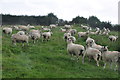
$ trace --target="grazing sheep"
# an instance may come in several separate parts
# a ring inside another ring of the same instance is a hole
[[[29,27],[25,26],[19,26],[19,29],[24,31],[28,31],[29,29]]]
[[[25,32],[23,31],[18,31],[17,34],[21,35],[25,35]]]
[[[64,33],[63,40],[64,38],[66,42],[68,38],[69,37],[71,36],[71,33]]]
[[[96,62],[96,65],[99,66],[99,62],[101,54],[101,52],[97,49],[90,47],[90,45],[87,45],[86,48],[84,57],[87,56],[89,57],[89,62],[92,57]]]
[[[26,35],[13,34],[12,34],[11,38],[14,45],[15,44],[16,46],[16,42],[19,43],[28,43],[29,39],[30,38]],[[24,44],[23,45],[24,47]]]
[[[30,36],[30,38],[33,40],[34,44],[36,39],[38,41],[40,38],[40,34],[38,33],[32,33]]]
[[[86,44],[88,45],[89,43],[89,45],[93,42],[95,42],[95,40],[89,37],[86,39]]]
[[[73,43],[75,43],[76,39],[74,36],[69,36],[68,38],[72,40]]]
[[[50,30],[51,29],[58,27],[54,24],[51,24],[50,26]]]
[[[86,30],[89,30],[89,27],[87,26],[81,25],[82,28]]]
[[[78,32],[78,36],[79,38],[87,36],[89,32]]]
[[[70,32],[73,37],[77,32],[77,30],[75,29],[72,29],[68,30],[69,34]]]
[[[46,28],[43,26],[42,25],[42,30],[45,31],[50,32],[51,30],[52,29]]]
[[[3,27],[3,33],[8,34],[12,34],[12,28],[5,27],[4,29]]]
[[[43,40],[42,41],[48,40],[46,41],[50,40],[50,36],[51,37],[53,33],[51,32],[45,32],[41,34],[43,35],[42,36]]]
[[[62,32],[66,32],[66,29],[60,28],[60,29]]]
[[[116,41],[118,37],[119,36],[116,36],[110,35],[109,38],[112,42]]]
[[[13,26],[14,31],[15,30],[19,30],[19,27],[17,26]]]
[[[76,56],[77,58],[77,63],[79,59],[79,57],[81,54],[83,57],[84,53],[84,49],[85,51],[84,46],[78,44],[74,44],[71,39],[68,38],[67,42],[68,44],[67,45],[67,49],[68,53],[72,56],[70,57]],[[83,60],[82,61],[83,63]]]
[[[30,26],[30,24],[28,24],[27,27],[31,28],[29,29],[34,29],[36,27],[34,26]]]
[[[106,46],[104,46],[104,48],[103,46],[101,50],[102,54],[102,58],[104,62],[104,67],[103,68],[105,69],[107,61],[108,62],[109,62],[111,67],[110,67],[112,70],[112,64],[115,64],[115,66],[114,70],[116,70],[117,66],[116,62],[117,63],[120,56],[120,52],[116,51],[108,51],[108,47]]]
[[[64,29],[66,29],[67,32],[70,28],[71,30],[71,25],[66,25],[65,24]]]

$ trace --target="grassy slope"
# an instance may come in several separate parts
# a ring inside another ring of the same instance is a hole
[[[107,67],[104,71],[103,68],[103,64],[104,63],[100,62],[100,67],[98,67],[96,66],[94,61],[90,62],[89,62],[86,57],[85,61],[85,65],[81,63],[81,57],[79,62],[74,61],[70,59],[70,57],[67,53],[66,48],[66,44],[63,39],[63,34],[65,33],[60,32],[59,28],[56,29],[54,29],[53,33],[54,33],[50,41],[46,42],[41,42],[41,40],[38,42],[34,44],[30,41],[30,44],[23,47],[22,48],[22,44],[17,44],[17,46],[11,45],[11,41],[10,36],[3,34],[2,43],[2,54],[3,54],[2,58],[3,62],[3,78],[13,78],[17,77],[32,78],[114,78],[118,77],[118,72],[116,72],[112,70],[111,71],[107,65]],[[95,39],[98,44],[107,45],[109,46],[110,50],[118,50],[117,47],[118,45],[114,43],[111,43],[106,36],[98,36],[92,35],[94,36],[90,36]],[[80,39],[75,42],[83,45],[85,45],[85,39]],[[85,31],[76,26],[74,27],[79,31]],[[112,32],[112,34],[117,34],[116,32]],[[14,33],[16,32],[15,30]]]

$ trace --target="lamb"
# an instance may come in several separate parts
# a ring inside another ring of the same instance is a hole
[[[21,35],[25,35],[25,32],[23,31],[18,31],[17,34]]]
[[[119,36],[116,36],[110,35],[109,38],[112,42],[116,41],[118,37]]]
[[[81,38],[79,37],[84,37],[88,35],[89,32],[78,32],[78,37]]]
[[[84,51],[85,49],[84,49],[84,46],[78,44],[74,44],[71,39],[68,38],[67,42],[68,44],[67,44],[67,51],[71,55],[71,57],[76,56],[77,57],[77,62],[78,62],[79,58],[80,55],[82,55],[82,57],[83,57],[84,54]],[[83,62],[83,60],[82,61]],[[83,59],[83,58],[82,58]]]
[[[51,32],[46,32],[42,33],[43,40],[42,41],[48,40],[46,41],[50,40],[50,36],[51,37],[53,33]]]
[[[117,66],[116,62],[117,63],[120,56],[120,52],[116,51],[108,51],[108,47],[107,46],[103,46],[101,50],[102,54],[102,58],[104,63],[104,67],[103,67],[105,70],[106,64],[108,61],[110,63],[110,67],[112,70],[112,64],[115,64],[115,66],[114,70],[116,70]]]
[[[3,27],[3,33],[8,34],[12,34],[12,28],[5,27],[4,29]]]
[[[15,30],[19,30],[19,27],[17,26],[13,26],[14,31]]]
[[[85,52],[84,57],[87,56],[89,57],[89,61],[92,57],[96,62],[96,65],[99,66],[99,61],[101,57],[101,52],[97,49],[90,47],[89,43],[86,47],[86,48]]]
[[[63,40],[64,38],[66,42],[68,38],[69,37],[71,36],[71,33],[64,33]]]
[[[75,43],[76,39],[74,36],[69,36],[68,38],[72,40],[73,43]]]
[[[11,38],[14,45],[16,45],[16,42],[21,43],[28,43],[29,39],[30,38],[26,35],[13,34],[12,34]],[[24,47],[24,44],[23,45]]]
[[[93,42],[95,42],[95,40],[89,37],[86,39],[86,44],[88,45],[89,43],[89,45]]]

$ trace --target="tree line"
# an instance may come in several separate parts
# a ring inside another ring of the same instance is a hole
[[[19,15],[18,17],[18,15],[2,14],[1,13],[2,17],[2,25],[25,25],[29,24],[34,25],[40,25],[49,26],[51,24],[57,24],[61,26],[67,24],[71,24],[69,25],[76,24],[80,24],[78,25],[82,24],[86,25],[86,24],[93,28],[98,27],[102,29],[104,27],[109,28],[111,30],[120,31],[120,25],[112,25],[111,22],[103,22],[99,20],[96,16],[90,16],[88,19],[83,17],[78,16],[72,19],[72,21],[67,21],[62,19],[58,19],[58,17],[52,13],[47,14],[49,15],[43,16],[35,16]]]

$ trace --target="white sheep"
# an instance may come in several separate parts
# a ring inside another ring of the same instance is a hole
[[[104,62],[104,67],[103,68],[105,69],[107,61],[108,62],[110,63],[110,67],[112,70],[112,64],[115,64],[115,66],[114,70],[116,70],[117,66],[116,62],[117,63],[120,56],[120,52],[116,51],[109,51],[107,46],[104,46],[104,48],[103,46],[101,50],[102,54],[102,59]]]
[[[77,62],[79,60],[79,56],[82,55],[83,57],[84,53],[85,48],[84,50],[84,48],[85,47],[79,44],[74,44],[71,39],[68,39],[67,42],[68,43],[67,46],[67,52],[72,56],[70,57],[76,56],[77,58]],[[82,62],[84,61],[83,59]]]
[[[17,45],[15,44],[17,43],[23,43],[23,47],[24,45],[24,43],[28,43],[29,39],[30,38],[26,35],[13,34],[12,35],[11,37],[13,44]]]
[[[96,61],[96,65],[99,66],[99,61],[101,57],[101,52],[97,49],[90,47],[89,43],[86,47],[84,58],[86,56],[88,56],[90,61],[91,57],[92,58]]]
[[[54,24],[50,24],[50,29],[58,27]]]
[[[12,28],[5,27],[4,29],[3,27],[3,33],[8,34],[12,34]]]
[[[23,31],[18,31],[17,34],[21,35],[25,35],[25,32]]]
[[[65,28],[67,32],[70,28],[71,29],[72,26],[70,25],[64,25],[64,30]]]
[[[93,48],[97,48],[95,49],[101,50],[101,49],[103,46],[96,44],[93,40],[90,44],[90,46]]]
[[[90,33],[88,32],[78,32],[78,37],[81,38],[79,37],[84,37],[88,35]]]
[[[119,36],[116,36],[110,35],[109,38],[112,42],[116,41],[118,37]]]
[[[63,40],[64,38],[66,42],[68,38],[69,37],[71,36],[71,33],[64,33]]]
[[[41,35],[38,33],[32,33],[30,36],[30,38],[34,41],[32,42],[36,43],[34,42],[39,40]]]
[[[73,37],[77,32],[77,30],[75,29],[72,29],[68,30],[69,34],[70,32]]]
[[[28,31],[29,29],[29,27],[25,26],[19,26],[19,29],[24,31]]]
[[[51,37],[53,33],[51,32],[43,32],[42,35],[42,39],[43,37],[42,41],[48,40],[46,41],[50,40],[50,36]]]
[[[93,42],[95,42],[95,40],[89,37],[86,39],[86,44],[88,45],[89,43],[89,45]]]
[[[61,32],[66,32],[66,29],[60,28]]]
[[[89,30],[89,27],[87,26],[81,25],[82,28],[86,30]]]
[[[74,36],[69,36],[68,39],[71,39],[74,44],[76,40],[76,38]]]

